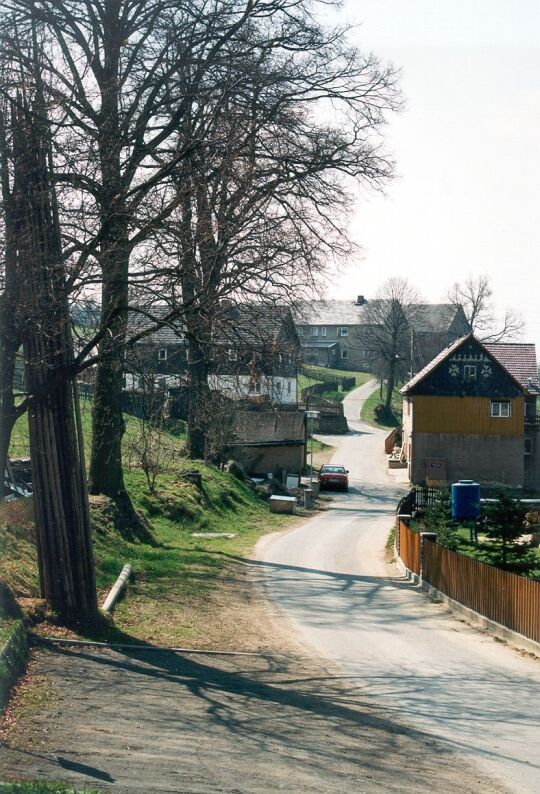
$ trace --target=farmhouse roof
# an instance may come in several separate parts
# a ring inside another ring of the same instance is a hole
[[[540,388],[538,378],[536,352],[534,343],[485,343],[484,346],[505,368],[521,385],[523,388],[531,394],[540,394]]]
[[[174,316],[170,307],[163,304],[158,304],[145,309],[129,311],[128,332],[131,337],[147,332],[140,340],[140,344],[149,344],[158,347],[163,347],[180,344],[183,340],[183,325],[181,319]],[[161,327],[155,327],[162,323]]]
[[[401,393],[406,395],[431,372],[435,369],[468,339],[474,339],[493,358],[501,365],[515,382],[526,392],[532,395],[540,393],[537,374],[535,348],[534,344],[522,344],[482,343],[471,333],[457,339],[443,350],[419,372],[402,387]]]
[[[293,312],[295,322],[300,325],[354,325],[366,325],[370,323],[373,306],[377,304],[377,300],[367,301],[361,304],[352,301],[340,300],[319,300],[321,301],[302,302]],[[449,302],[438,304],[418,304],[411,318],[411,324],[415,330],[428,332],[447,331],[460,309]]]
[[[239,411],[235,413],[233,420],[233,428],[236,438],[236,443],[245,445],[266,443],[271,444],[296,442],[297,443],[305,441],[305,430],[304,419],[305,413],[301,411],[281,411],[277,410],[267,411]]]

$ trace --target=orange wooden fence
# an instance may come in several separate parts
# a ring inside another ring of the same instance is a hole
[[[399,556],[406,567],[415,574],[420,574],[421,561],[420,550],[420,533],[410,530],[402,519],[398,519],[398,533],[399,531],[398,544]]]
[[[426,539],[424,543],[422,572],[423,580],[461,604],[533,640],[540,642],[540,582],[528,579],[496,568],[462,554],[451,551],[432,541]],[[403,561],[410,569],[414,570],[405,560],[400,553]],[[420,548],[420,540],[418,536],[418,548]]]

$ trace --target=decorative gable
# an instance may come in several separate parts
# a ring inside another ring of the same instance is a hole
[[[510,398],[518,396],[524,392],[513,378],[506,370],[472,335],[454,345],[430,365],[402,390],[408,395],[465,396],[499,397]]]

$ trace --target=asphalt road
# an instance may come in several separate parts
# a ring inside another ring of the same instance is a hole
[[[408,724],[441,742],[462,759],[514,792],[540,793],[540,662],[516,651],[451,616],[441,605],[434,603],[384,562],[384,547],[398,499],[405,487],[402,476],[387,471],[383,449],[384,432],[356,420],[363,400],[374,387],[368,383],[345,401],[351,434],[329,439],[337,448],[333,462],[345,464],[350,471],[351,486],[348,494],[338,494],[330,509],[288,533],[267,539],[259,547],[260,558],[267,566],[266,586],[269,597],[291,620],[300,638],[333,663],[354,682],[367,702],[376,702],[400,724]]]

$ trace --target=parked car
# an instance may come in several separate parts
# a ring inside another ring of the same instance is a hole
[[[343,465],[329,464],[325,464],[320,468],[319,477],[320,489],[329,488],[334,488],[338,490],[348,491],[349,480],[348,475],[348,471]]]

